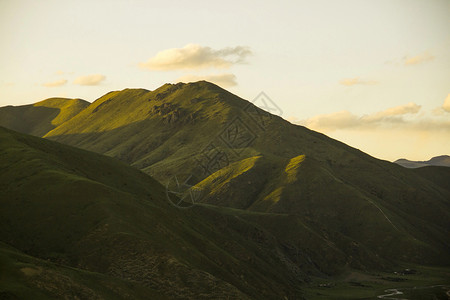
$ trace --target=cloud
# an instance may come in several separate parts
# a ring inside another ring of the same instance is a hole
[[[59,87],[65,85],[67,82],[67,80],[63,79],[61,80],[59,80],[51,82],[43,83],[42,85],[46,87]]]
[[[450,113],[450,94],[448,94],[442,106],[437,108],[433,110],[433,114],[439,116],[446,114],[446,113]]]
[[[366,121],[374,122],[379,121],[386,118],[408,114],[415,114],[419,112],[421,108],[421,106],[416,104],[412,102],[409,103],[404,105],[389,108],[385,110],[371,115],[365,116],[364,116],[360,119],[364,119]]]
[[[300,121],[297,117],[293,116],[290,116],[285,119],[291,123],[299,123]]]
[[[73,72],[66,72],[61,70],[57,70],[55,73],[55,75],[61,76],[64,75],[72,75],[75,73]]]
[[[340,80],[339,83],[346,86],[359,85],[371,85],[379,83],[376,81],[371,81],[361,80],[360,78],[356,77],[354,78],[348,78]]]
[[[224,87],[228,87],[237,86],[236,77],[234,74],[226,73],[225,74],[211,75],[206,75],[202,76],[196,75],[188,75],[181,77],[176,80],[178,82],[193,82],[201,80],[204,80],[212,82],[220,86]]]
[[[358,116],[346,110],[327,114],[318,115],[308,119],[297,122],[299,124],[319,131],[328,132],[334,131],[339,129],[362,128],[371,128],[404,124],[405,122],[402,116],[409,114],[416,114],[420,111],[421,106],[411,102],[407,104],[386,109],[386,110],[371,114],[368,115]]]
[[[328,114],[324,114],[318,115],[303,121],[299,121],[298,124],[304,125],[309,128],[321,131],[333,131],[340,128],[345,128],[354,127],[358,125],[358,120],[359,118],[348,111],[344,110],[345,111],[341,111]]]
[[[91,86],[98,85],[106,78],[104,75],[98,74],[94,74],[92,75],[80,76],[74,80],[74,84],[82,85],[87,86]]]
[[[405,65],[415,65],[427,62],[433,60],[435,57],[431,54],[429,52],[425,52],[416,56],[410,57],[405,57],[404,62]]]
[[[189,44],[181,48],[173,48],[164,50],[159,52],[153,57],[146,62],[140,63],[140,67],[152,70],[161,70],[165,71],[172,70],[190,70],[212,68],[217,68],[221,69],[228,68],[235,64],[245,63],[246,57],[252,54],[251,50],[247,47],[241,46],[231,47],[215,50],[209,47],[202,46],[197,44]]]
[[[445,100],[443,105],[442,106],[443,110],[447,111],[445,112],[450,112],[450,94],[448,94]]]

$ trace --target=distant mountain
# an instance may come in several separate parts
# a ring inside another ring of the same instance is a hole
[[[51,130],[69,120],[80,112],[90,104],[90,103],[84,100],[78,99],[54,98],[50,98],[31,105],[0,107],[0,125],[20,132],[38,136],[42,136]]]
[[[153,91],[134,89],[111,92],[99,98],[72,118],[42,135],[45,138],[117,158],[143,171],[168,186],[173,181],[184,183],[189,192],[200,191],[197,201],[203,203],[193,208],[205,207],[235,215],[271,233],[289,254],[286,263],[291,267],[308,268],[301,260],[310,261],[317,266],[315,271],[333,275],[348,266],[361,269],[383,269],[397,262],[450,265],[450,242],[447,237],[450,226],[450,191],[444,185],[450,178],[447,168],[437,167],[436,172],[416,172],[386,161],[379,160],[340,142],[301,126],[291,124],[277,116],[273,115],[213,84],[203,81],[189,84],[167,84]],[[216,222],[209,223],[212,228],[221,227],[218,216]],[[319,240],[305,243],[305,239],[314,238]],[[303,256],[294,258],[298,250]]]
[[[441,155],[443,156],[438,156],[434,157],[427,161],[412,161],[405,159],[399,159],[393,162],[407,168],[418,168],[428,166],[437,166],[450,167],[450,156],[448,155]]]

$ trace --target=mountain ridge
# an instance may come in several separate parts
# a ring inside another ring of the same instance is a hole
[[[395,161],[393,162],[407,168],[417,168],[429,166],[433,166],[450,167],[450,156],[448,155],[439,155],[441,156],[437,156],[433,157],[427,161],[413,161],[406,159],[402,158]]]
[[[70,120],[45,134],[46,138],[117,158],[141,170],[166,184],[175,176],[189,179],[188,185],[202,190],[201,203],[262,213],[293,214],[324,237],[328,236],[341,250],[351,248],[351,243],[355,241],[353,265],[363,268],[365,264],[373,266],[377,256],[393,260],[446,264],[450,262],[450,245],[445,237],[449,227],[449,192],[433,174],[413,172],[386,161],[378,160],[352,147],[301,126],[291,124],[277,116],[273,115],[213,84],[204,81],[187,84],[167,84],[153,91],[139,89],[111,92],[99,98]]]

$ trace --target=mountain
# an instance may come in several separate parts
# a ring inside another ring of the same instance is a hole
[[[67,121],[87,107],[90,103],[84,100],[78,99],[54,98],[50,98],[31,105],[0,107],[0,125],[20,132],[34,135],[41,136]]]
[[[441,155],[443,156],[438,156],[434,157],[427,161],[412,161],[405,159],[399,159],[393,162],[407,168],[418,168],[428,166],[437,166],[450,167],[450,156],[448,155]]]
[[[194,185],[204,193],[200,202],[258,212],[295,214],[300,220],[329,238],[344,252],[354,245],[354,265],[376,265],[369,257],[378,257],[419,262],[449,263],[450,244],[446,238],[450,224],[449,196],[448,191],[424,177],[391,163],[379,160],[324,135],[290,123],[265,111],[213,84],[204,81],[187,84],[167,84],[154,91],[129,89],[109,93],[95,101],[76,116],[46,134],[46,138],[118,158],[150,174],[163,183],[167,183],[175,175],[179,178],[189,178],[189,185]]]
[[[171,191],[174,183],[182,190],[176,193],[184,200],[195,194],[196,205],[182,210],[214,232],[206,237],[224,237],[215,245],[227,245],[228,249],[241,249],[236,253],[265,253],[266,270],[276,270],[274,256],[282,270],[279,274],[303,274],[295,280],[306,280],[304,274],[321,274],[336,275],[346,268],[365,270],[386,270],[400,263],[450,265],[450,243],[448,236],[450,225],[450,191],[445,185],[450,179],[447,168],[438,167],[426,172],[417,172],[386,161],[379,160],[340,142],[301,126],[291,124],[277,116],[273,115],[213,84],[202,81],[188,84],[167,84],[153,91],[134,89],[112,92],[102,96],[69,120],[41,135],[48,139],[116,158],[145,172],[164,184],[167,191]],[[237,287],[247,295],[253,295],[272,280],[258,281],[251,291]],[[243,229],[241,222],[257,227],[256,231]],[[231,237],[228,229],[238,226]],[[236,245],[233,241],[245,234]],[[266,272],[255,273],[254,279]],[[197,234],[205,238],[205,230]],[[296,282],[291,278],[284,282]]]

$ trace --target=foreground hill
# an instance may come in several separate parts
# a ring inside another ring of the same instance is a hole
[[[412,161],[405,159],[399,159],[393,162],[407,168],[418,168],[428,166],[437,166],[450,167],[450,156],[446,155],[441,155],[443,156],[438,156],[434,157],[427,161]]]
[[[84,100],[78,99],[54,98],[50,98],[31,105],[0,107],[0,125],[20,132],[38,136],[42,136],[51,130],[69,120],[80,112],[90,104],[90,103]]]
[[[37,299],[50,297],[92,299],[100,298],[155,299],[171,298],[196,299],[224,298],[241,299],[252,298],[256,299],[285,297],[289,299],[301,299],[301,286],[308,280],[309,276],[334,273],[347,262],[345,255],[328,240],[301,222],[299,218],[285,214],[256,213],[204,205],[195,206],[190,209],[180,209],[171,205],[167,199],[164,187],[147,175],[114,159],[46,140],[17,133],[0,127],[0,279],[0,295],[9,298],[19,297]]]

